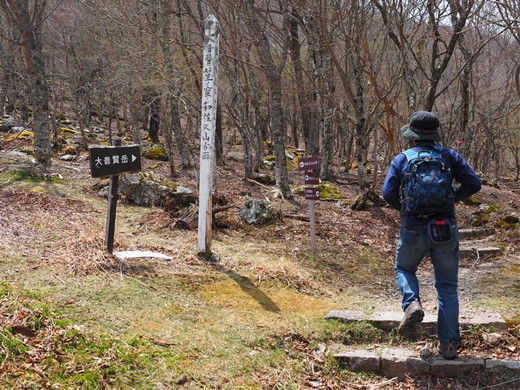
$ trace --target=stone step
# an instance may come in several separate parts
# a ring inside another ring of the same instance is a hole
[[[483,228],[467,228],[459,229],[459,236],[460,240],[465,240],[477,238],[490,236],[495,234],[496,232],[495,228],[490,227],[487,227]]]
[[[362,312],[358,311],[342,310],[331,310],[325,317],[325,319],[333,319],[348,323],[363,321],[367,321],[371,323],[375,326],[388,332],[397,328],[404,315],[403,312],[377,312],[371,315],[366,315]],[[470,317],[461,315],[459,319],[462,330],[468,330],[477,325],[483,328],[492,330],[493,332],[507,331],[507,325],[500,315],[492,313],[476,315]],[[425,314],[423,321],[417,325],[417,332],[421,334],[433,336],[437,334],[437,315]]]
[[[461,242],[459,252],[459,258],[463,260],[466,259],[480,259],[494,257],[499,255],[503,252],[500,248],[492,246],[484,247],[480,247],[475,245],[471,242]]]
[[[424,353],[407,348],[381,348],[372,350],[362,349],[352,349],[333,354],[334,357],[349,369],[357,372],[362,371],[383,375],[389,378],[396,378],[403,380],[409,377],[421,377],[425,375],[433,375],[448,378],[464,378],[475,374],[475,371],[506,369],[513,370],[520,373],[520,361],[508,360],[500,360],[488,358],[464,356],[460,356],[455,360],[445,360],[437,353]]]

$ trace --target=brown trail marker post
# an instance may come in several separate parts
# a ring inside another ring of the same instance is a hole
[[[217,20],[212,14],[206,18],[205,25],[204,50],[203,59],[201,121],[200,162],[199,193],[198,236],[198,253],[208,260],[215,256],[211,253],[212,229],[212,192],[214,181],[215,149],[215,134],[216,124],[217,102],[218,59],[219,51],[219,25]]]
[[[106,229],[105,240],[105,248],[111,254],[113,254],[113,249],[115,226],[118,191],[119,175],[122,173],[136,172],[141,170],[141,166],[140,149],[139,145],[121,146],[121,138],[118,137],[113,140],[113,146],[89,146],[91,177],[100,178],[110,176]]]
[[[305,174],[304,178],[306,186],[310,184],[310,187],[305,187],[304,190],[305,197],[309,202],[310,233],[312,252],[315,257],[317,252],[316,244],[315,211],[314,202],[320,199],[320,192],[319,187],[315,187],[315,185],[319,184],[319,170],[320,166],[318,157],[316,156],[303,158],[299,161],[298,166],[299,170],[304,170]]]

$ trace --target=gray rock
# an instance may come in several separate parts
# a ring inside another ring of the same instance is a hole
[[[485,365],[484,360],[478,357],[460,357],[455,360],[447,360],[439,356],[435,356],[432,361],[430,368],[431,372],[441,377],[451,377],[464,378],[474,374],[475,371],[481,370],[485,369]]]
[[[404,348],[385,348],[382,353],[381,360],[381,368],[385,376],[390,377],[397,377],[402,380],[409,376],[416,377],[420,376],[424,373],[429,371],[430,365],[428,362],[414,356],[414,351]]]
[[[175,210],[188,206],[196,201],[193,191],[187,188],[179,186],[155,175],[139,173],[137,174],[128,174],[121,177],[119,184],[119,191],[131,202],[141,206],[154,206],[168,209],[168,211]]]
[[[501,369],[518,370],[520,373],[520,361],[509,360],[487,359],[485,361],[485,365],[486,369],[490,369],[492,370],[497,369]]]
[[[274,209],[272,206],[261,200],[247,200],[245,204],[239,208],[239,212],[240,218],[247,223],[253,225],[261,226],[273,221],[280,217],[280,213]]]
[[[353,371],[359,371],[379,373],[381,369],[380,357],[374,352],[361,349],[358,350],[341,352],[334,355],[334,358],[341,361]]]

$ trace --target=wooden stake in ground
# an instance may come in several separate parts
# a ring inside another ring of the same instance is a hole
[[[137,172],[141,170],[140,148],[139,145],[121,146],[122,141],[120,137],[116,137],[113,141],[113,146],[93,146],[89,147],[90,163],[91,173],[92,177],[110,177],[110,181],[108,199],[108,205],[105,242],[105,247],[110,254],[113,254],[113,249],[118,191],[119,175],[126,172]]]
[[[219,25],[217,20],[213,15],[209,15],[206,19],[205,24],[205,36],[203,62],[202,91],[201,122],[200,165],[198,231],[198,253],[207,258],[211,258],[212,222],[212,193],[214,176],[215,152],[215,136],[217,105],[217,87],[218,65],[219,43]]]
[[[318,168],[320,168],[319,159],[317,156],[312,156],[301,159],[298,164],[298,168],[305,171],[305,185],[312,185],[312,187],[304,187],[305,198],[309,201],[310,236],[311,238],[311,245],[313,256],[317,256],[316,237],[315,205],[314,202],[320,199],[320,192],[319,187],[314,187],[320,183]]]

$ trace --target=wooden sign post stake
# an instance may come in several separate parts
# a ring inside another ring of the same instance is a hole
[[[113,146],[93,146],[89,147],[91,175],[93,177],[110,177],[107,218],[106,222],[105,247],[110,254],[113,254],[113,250],[115,227],[118,193],[119,175],[122,173],[141,171],[140,145],[121,146],[122,139],[118,137],[113,140]]]
[[[317,171],[320,167],[318,157],[308,157],[299,161],[299,169],[305,171],[305,185],[313,185],[310,187],[305,187],[304,190],[305,197],[309,202],[310,233],[311,245],[313,256],[316,256],[317,252],[316,241],[316,229],[315,206],[315,200],[320,200],[320,192],[319,187],[313,186],[319,184],[319,172]]]
[[[216,115],[217,111],[217,89],[218,67],[219,41],[219,25],[217,20],[213,15],[209,15],[206,19],[205,24],[205,30],[203,64],[202,87],[201,124],[200,159],[199,198],[198,231],[198,253],[208,259],[212,258],[211,246],[212,236],[212,193],[214,177]]]

